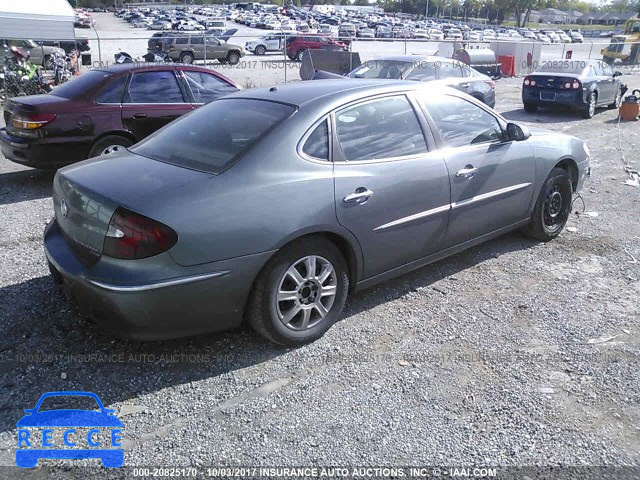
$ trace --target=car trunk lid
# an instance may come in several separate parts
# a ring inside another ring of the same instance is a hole
[[[66,167],[58,171],[54,179],[53,192],[53,200],[56,219],[67,241],[84,264],[94,264],[102,255],[104,240],[112,217],[117,208],[121,206],[142,215],[151,215],[155,202],[171,196],[180,188],[211,177],[213,175],[156,161],[130,152],[107,155]]]

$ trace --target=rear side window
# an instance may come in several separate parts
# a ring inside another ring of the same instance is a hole
[[[237,90],[234,86],[219,78],[212,74],[195,71],[184,71],[185,77],[193,95],[195,103],[207,103],[219,97]]]
[[[423,133],[415,113],[412,107],[405,96],[392,96],[350,107],[341,111],[336,114],[336,123],[337,135],[346,161],[362,161],[400,157],[424,153],[427,149]]]
[[[59,97],[70,99],[76,98],[84,94],[88,90],[93,88],[114,74],[99,70],[93,70],[84,73],[79,76],[74,78],[68,82],[55,88],[52,94]]]
[[[328,160],[329,158],[329,145],[327,121],[325,120],[317,126],[305,142],[302,149],[303,153],[309,156],[317,159]]]
[[[183,103],[184,99],[173,71],[148,71],[134,74],[131,80],[127,91],[125,95],[125,103]]]
[[[204,43],[204,38],[202,37],[192,37],[191,40],[191,44],[194,45],[203,45]]]
[[[247,151],[270,131],[295,112],[295,108],[289,105],[266,101],[233,98],[214,101],[180,118],[139,143],[132,150],[141,155],[175,165],[218,174]]]
[[[177,44],[175,45],[185,45],[189,43],[189,39],[187,38],[177,38],[175,43]]]
[[[127,75],[121,75],[121,76],[113,80],[109,83],[101,90],[96,99],[96,103],[107,104],[121,104],[127,79]]]

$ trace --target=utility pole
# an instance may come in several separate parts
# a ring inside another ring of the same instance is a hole
[[[425,21],[428,17],[429,3],[429,0],[426,0],[425,15]]]

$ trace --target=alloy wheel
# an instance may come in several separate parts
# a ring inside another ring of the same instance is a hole
[[[275,299],[277,315],[281,322],[288,328],[299,331],[310,329],[322,321],[330,311],[336,298],[337,290],[337,277],[334,266],[324,257],[314,255],[310,255],[296,261],[287,269],[279,281]]]
[[[595,114],[596,104],[596,98],[595,94],[591,94],[589,101],[589,115],[591,118]]]

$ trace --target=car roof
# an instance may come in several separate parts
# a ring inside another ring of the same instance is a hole
[[[442,62],[443,61],[452,62],[457,61],[450,58],[442,57],[431,55],[392,55],[390,56],[379,57],[372,60],[373,62],[380,61],[392,61],[412,63],[415,62],[434,61],[434,62],[438,61]],[[365,65],[367,62],[364,62]]]
[[[395,80],[365,79],[356,80],[344,78],[346,79],[317,80],[297,82],[269,87],[252,89],[234,93],[224,98],[247,98],[284,103],[300,107],[314,107],[337,101],[343,98],[347,99],[356,96],[372,96],[381,94],[424,89],[428,87],[430,92],[439,91],[457,94],[457,90],[444,86],[436,86],[423,82],[419,82]]]

